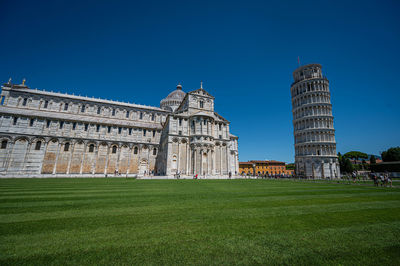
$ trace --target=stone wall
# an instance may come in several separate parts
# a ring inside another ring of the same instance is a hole
[[[139,162],[142,162],[143,170],[148,173],[153,171],[158,150],[157,145],[136,144],[124,144],[75,140],[70,140],[51,138],[39,139],[35,137],[23,137],[19,136],[15,138],[8,136],[0,136],[0,142],[7,141],[5,148],[0,148],[0,176],[49,174],[56,175],[105,174],[113,174],[117,171],[121,174],[144,174],[144,172],[139,173]],[[41,143],[40,147],[37,149],[37,142]]]
[[[1,95],[3,105],[0,106],[0,141],[4,143],[0,149],[0,176],[27,175],[63,175],[108,174],[117,172],[122,173],[139,174],[139,161],[142,159],[142,170],[148,172],[154,170],[155,160],[158,149],[161,133],[161,122],[165,121],[168,112],[155,107],[149,107],[138,105],[36,90],[32,90],[24,86],[4,84]]]

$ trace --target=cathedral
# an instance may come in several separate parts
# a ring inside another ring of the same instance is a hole
[[[160,102],[160,107],[149,106],[40,90],[28,88],[24,81],[20,84],[12,84],[11,80],[2,86],[0,104],[0,177],[103,177],[108,175],[141,176],[153,175],[172,176],[177,174],[189,176],[196,175],[213,178],[223,177],[238,174],[238,138],[230,133],[230,122],[214,111],[214,97],[205,90],[201,84],[199,89],[185,93],[180,85]]]

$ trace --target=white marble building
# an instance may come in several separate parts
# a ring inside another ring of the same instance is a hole
[[[294,82],[291,87],[292,106],[295,146],[295,158],[296,174],[303,176],[317,178],[336,178],[340,176],[340,170],[336,150],[335,132],[333,122],[332,107],[330,97],[329,82],[327,78],[322,75],[322,66],[319,64],[309,64],[297,68],[293,73]]]
[[[207,176],[226,176],[229,172],[233,174],[238,171],[238,159],[237,138],[229,133],[229,122],[214,112],[214,98],[202,89],[185,94],[180,85],[161,102],[161,108],[46,91],[28,88],[24,83],[17,85],[10,81],[2,86],[0,102],[0,177],[104,176],[117,173],[128,176],[149,174],[162,175],[173,175],[179,170],[182,175],[204,172]],[[201,152],[207,162],[203,162],[197,157],[192,156],[194,151]],[[198,125],[199,121],[207,124],[207,132],[204,126],[198,127],[191,125]]]
[[[186,93],[181,92],[182,87],[178,85],[177,90],[173,92],[165,99],[161,102],[161,106],[166,109],[175,110],[166,119],[163,126],[160,143],[160,150],[156,162],[156,170],[163,175],[169,175],[179,173],[190,175],[197,174],[201,176],[230,175],[235,175],[239,172],[238,157],[238,138],[230,133],[228,121],[214,111],[214,97],[204,90],[201,85],[199,89]],[[169,100],[170,104],[166,105]]]

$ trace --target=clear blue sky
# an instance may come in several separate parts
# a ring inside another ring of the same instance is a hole
[[[294,162],[293,133],[290,90],[293,70],[297,67],[298,55],[302,64],[320,62],[330,82],[338,152],[357,150],[376,154],[392,146],[400,146],[400,15],[400,1],[178,1],[0,1],[0,27],[1,31],[0,52],[0,82],[6,82],[10,76],[18,83],[25,77],[32,88],[58,91],[157,106],[180,81],[185,91],[199,87],[200,80],[204,80],[204,88],[216,97],[215,110],[231,122],[231,132],[239,137],[240,161],[255,159],[272,159]]]

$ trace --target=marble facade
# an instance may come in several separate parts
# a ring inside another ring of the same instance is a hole
[[[229,122],[214,112],[214,98],[202,88],[185,94],[180,85],[162,101],[160,107],[148,106],[32,89],[23,84],[12,84],[10,80],[2,86],[0,104],[0,177],[36,177],[101,176],[118,174],[130,176],[157,175],[175,175],[178,171],[182,175],[204,174],[211,176],[221,176],[238,171],[238,159],[237,138],[229,132]]]

